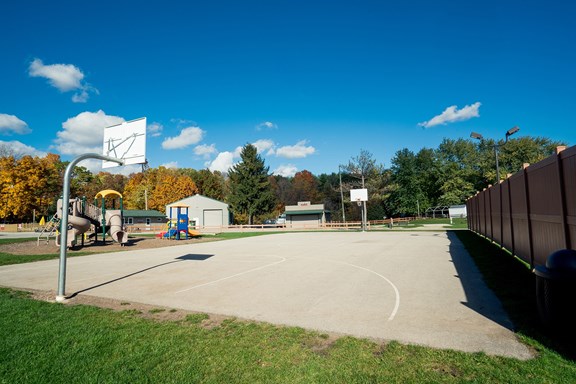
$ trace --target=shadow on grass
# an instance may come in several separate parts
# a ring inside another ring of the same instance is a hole
[[[513,331],[515,330],[514,324],[502,306],[501,302],[492,290],[488,288],[481,273],[473,261],[469,256],[467,251],[460,241],[457,241],[457,237],[453,231],[448,231],[447,235],[450,241],[449,251],[451,260],[456,270],[455,278],[459,279],[461,285],[465,294],[465,300],[461,301],[461,305],[467,307],[481,315],[506,328]]]
[[[565,335],[555,334],[545,330],[540,321],[536,305],[535,276],[524,264],[494,243],[487,239],[470,231],[448,231],[449,238],[460,240],[472,258],[481,273],[486,284],[497,296],[514,325],[516,333],[532,339],[550,349],[554,350],[567,359],[576,360],[576,348],[573,337],[569,337]]]

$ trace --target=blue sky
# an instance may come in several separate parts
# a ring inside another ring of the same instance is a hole
[[[247,143],[256,143],[271,172],[288,176],[305,169],[315,174],[335,172],[363,149],[372,153],[378,162],[389,168],[391,159],[399,149],[436,148],[444,138],[468,138],[471,131],[481,132],[485,137],[499,139],[513,126],[521,127],[516,136],[541,136],[576,145],[576,131],[571,117],[576,105],[576,3],[567,1],[301,1],[109,1],[92,2],[64,1],[21,1],[0,5],[0,143],[30,154],[58,153],[67,161],[84,152],[101,151],[103,127],[142,117],[148,118],[147,157],[150,165],[223,170],[239,160],[238,149]],[[132,167],[106,169],[128,174]],[[80,163],[96,171],[96,162]]]

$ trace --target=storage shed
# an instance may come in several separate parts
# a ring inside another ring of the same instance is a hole
[[[466,218],[467,216],[467,209],[466,205],[454,205],[449,207],[449,217],[452,218]]]
[[[230,220],[229,206],[225,203],[202,195],[197,194],[177,201],[170,204],[166,205],[166,216],[170,219],[170,207],[181,206],[188,207],[188,216],[191,226],[202,227],[216,227],[229,226]]]
[[[296,227],[317,227],[327,222],[331,221],[330,212],[324,209],[324,204],[312,204],[309,202],[298,202],[298,205],[288,205],[285,207],[286,223],[287,226]]]

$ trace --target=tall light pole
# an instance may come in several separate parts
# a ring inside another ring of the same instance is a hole
[[[504,143],[500,145],[495,141],[494,146],[493,144],[494,149],[496,168],[496,173],[497,183],[501,182],[500,181],[499,162],[498,156],[498,152],[499,148],[507,143],[510,136],[514,134],[520,130],[519,126],[514,126],[514,127],[508,130],[505,135],[505,141]],[[470,135],[471,138],[474,138],[479,140],[483,142],[484,138],[480,133],[472,132]]]

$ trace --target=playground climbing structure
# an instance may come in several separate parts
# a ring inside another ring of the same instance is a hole
[[[174,239],[176,240],[187,239],[191,237],[199,236],[199,232],[189,228],[188,206],[171,206],[169,212],[169,219],[166,225],[166,230],[159,233],[157,237],[168,239]]]
[[[95,204],[91,204],[80,198],[70,199],[67,205],[68,214],[67,243],[68,248],[73,247],[76,243],[78,235],[82,235],[87,232],[94,227],[95,242],[101,232],[103,242],[107,234],[116,242],[122,245],[128,242],[128,234],[123,230],[122,196],[119,192],[112,190],[99,191],[95,198]],[[120,202],[119,209],[114,208],[115,200],[112,201],[112,209],[106,209],[106,197],[110,196],[115,197],[119,197]],[[56,219],[60,218],[62,214],[64,206],[63,200],[61,198],[57,204],[57,208]],[[63,229],[61,228],[59,233],[56,237],[56,245],[60,247],[60,234]]]

